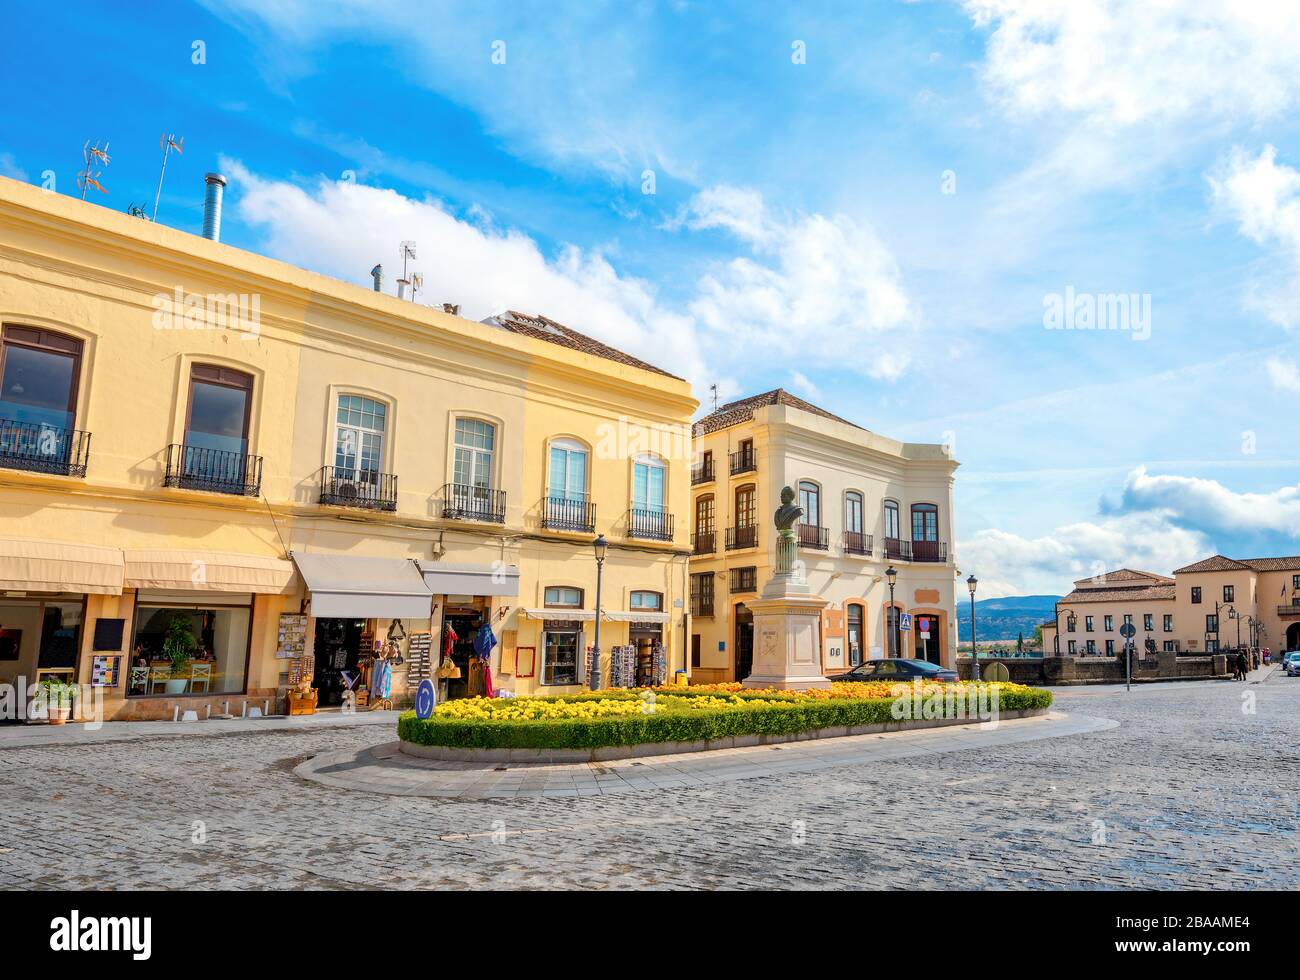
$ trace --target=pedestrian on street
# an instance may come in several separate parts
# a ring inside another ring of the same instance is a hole
[[[1249,667],[1249,662],[1244,651],[1240,651],[1237,657],[1240,679],[1245,680]]]

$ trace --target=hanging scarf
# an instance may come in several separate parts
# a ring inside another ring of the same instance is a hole
[[[459,638],[451,625],[447,623],[445,630],[444,657],[451,660],[455,643]]]
[[[490,666],[484,661],[483,668],[484,697],[489,698],[495,697],[495,694]]]
[[[490,625],[485,622],[479,629],[474,639],[474,648],[478,657],[486,663],[490,657],[491,652],[497,643],[496,638]]]

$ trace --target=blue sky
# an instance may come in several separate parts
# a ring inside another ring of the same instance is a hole
[[[77,1],[22,5],[0,45],[0,173],[39,183],[47,171],[70,194],[86,138],[111,141],[103,207],[153,202],[162,130],[185,136],[185,154],[171,161],[158,220],[198,231],[204,172],[219,168],[231,178],[223,240],[362,284],[375,261],[395,270],[399,240],[417,240],[428,302],[454,301],[478,318],[508,307],[543,312],[623,347],[729,397],[782,385],[864,426],[904,440],[952,442],[958,459],[957,556],[994,593],[1064,591],[1071,579],[1122,564],[1164,572],[1215,550],[1242,556],[1300,553],[1297,417],[1300,308],[1300,21],[1273,3],[1004,0],[820,3],[812,13],[762,3],[465,4],[299,0],[175,3],[129,13]],[[1047,330],[1044,304],[1070,296],[1149,295],[1149,329]]]

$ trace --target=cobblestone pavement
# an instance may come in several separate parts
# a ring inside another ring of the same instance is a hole
[[[1091,734],[762,776],[704,787],[682,787],[598,797],[461,801],[389,796],[333,789],[293,776],[294,766],[321,752],[379,744],[393,737],[385,726],[150,738],[90,745],[47,745],[0,750],[0,888],[376,888],[461,887],[608,888],[1297,888],[1300,883],[1300,680],[1274,674],[1262,683],[1200,682],[1117,689],[1058,689],[1057,709],[1118,720],[1120,727]]]

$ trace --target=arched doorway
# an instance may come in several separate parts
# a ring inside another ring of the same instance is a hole
[[[753,651],[753,632],[754,628],[752,612],[742,603],[735,605],[733,612],[734,632],[734,653],[735,681],[742,681],[748,677],[752,671]]]
[[[1286,633],[1286,651],[1291,651],[1300,649],[1300,623],[1296,623],[1289,626]]]

